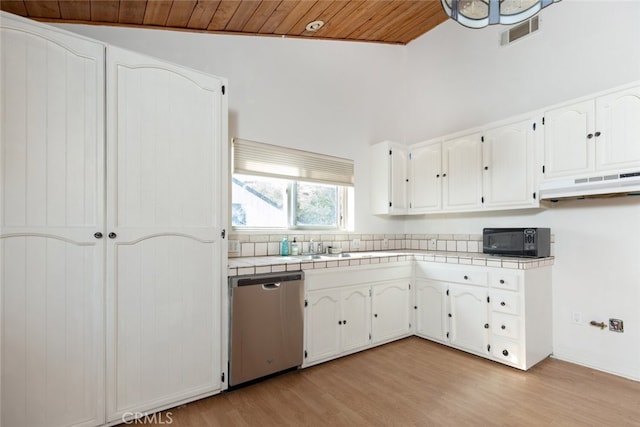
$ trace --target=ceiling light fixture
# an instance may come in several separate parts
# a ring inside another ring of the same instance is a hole
[[[325,25],[324,21],[318,20],[316,21],[310,22],[310,23],[306,25],[306,30],[311,32],[315,32],[317,31]]]
[[[551,4],[561,0],[441,0],[444,9],[447,15],[459,23],[467,27],[474,28],[480,28],[495,24],[504,24],[508,25],[517,23],[528,19],[537,13],[543,8]]]

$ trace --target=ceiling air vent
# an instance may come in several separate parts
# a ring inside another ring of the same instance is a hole
[[[528,35],[535,32],[539,30],[539,17],[536,15],[530,19],[523,22],[519,24],[514,26],[505,32],[501,33],[501,46],[507,45]]]

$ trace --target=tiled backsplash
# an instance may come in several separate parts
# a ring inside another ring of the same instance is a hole
[[[309,253],[309,244],[311,240],[316,244],[321,243],[324,252],[328,246],[341,248],[343,252],[398,250],[432,250],[454,252],[482,253],[482,234],[343,234],[241,234],[231,233],[229,237],[230,241],[234,240],[239,242],[239,252],[229,252],[229,257],[242,257],[280,255],[280,243],[285,236],[291,244],[295,238],[300,247],[301,253]],[[554,255],[554,238],[552,234],[551,255]]]
[[[229,252],[229,257],[267,256],[280,254],[280,244],[285,235],[290,243],[295,239],[300,246],[301,253],[309,253],[309,242],[322,243],[323,251],[329,246],[341,248],[343,252],[398,250],[431,250],[455,252],[482,253],[482,234],[327,234],[242,234],[230,233],[229,240],[239,241],[240,252]],[[552,243],[551,254],[554,255],[554,239],[552,235]]]

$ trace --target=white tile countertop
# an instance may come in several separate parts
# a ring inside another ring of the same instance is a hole
[[[228,262],[228,276],[252,274],[343,267],[406,261],[424,261],[429,262],[494,267],[516,269],[529,269],[553,265],[555,257],[539,258],[525,258],[498,256],[481,253],[413,250],[351,252],[347,254],[335,255],[322,254],[312,259],[308,256],[267,256],[230,258]]]

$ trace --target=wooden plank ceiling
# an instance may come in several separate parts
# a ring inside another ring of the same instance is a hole
[[[427,32],[447,19],[439,0],[116,0],[1,0],[0,8],[5,11],[40,21],[143,27],[161,29],[270,36],[300,37],[399,44],[405,44]],[[307,31],[305,27],[309,22],[323,20],[326,24],[316,32]]]

